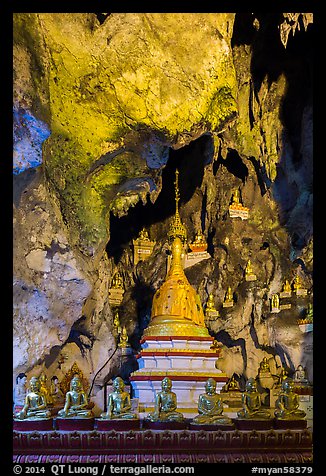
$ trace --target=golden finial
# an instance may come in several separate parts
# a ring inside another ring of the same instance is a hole
[[[176,176],[174,183],[175,187],[175,196],[176,208],[174,220],[172,221],[168,234],[168,238],[173,242],[174,238],[178,237],[182,240],[183,244],[186,242],[187,236],[186,228],[184,226],[181,221],[179,213],[179,208],[178,204],[180,199],[180,194],[178,182],[179,171],[176,168],[176,172],[175,176]]]

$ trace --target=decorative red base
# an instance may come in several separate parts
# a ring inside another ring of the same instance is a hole
[[[307,430],[286,430],[248,431],[191,431],[187,430],[177,431],[155,431],[151,430],[131,431],[113,431],[57,432],[13,432],[13,460],[16,464],[25,463],[33,464],[46,463],[120,463],[126,464],[135,463],[155,463],[159,464],[174,463],[180,464],[207,463],[250,463],[254,465],[267,463],[294,464],[312,464],[312,433]]]
[[[57,430],[68,431],[92,431],[94,428],[94,418],[77,419],[71,418],[63,419],[65,418],[56,418],[55,421],[55,427]]]
[[[99,431],[112,431],[110,430],[122,431],[139,430],[140,428],[140,421],[139,419],[131,420],[114,420],[96,419],[95,422],[95,429]]]
[[[153,422],[145,420],[143,420],[143,424],[142,425],[144,429],[161,430],[182,430],[187,428],[188,427],[188,423],[187,421],[183,422],[172,422],[174,421],[166,422]]]
[[[13,429],[17,431],[53,431],[53,420],[51,417],[50,419],[38,420],[14,420],[13,423]]]
[[[264,420],[263,419],[259,420],[243,419],[237,418],[232,420],[234,422],[237,429],[242,430],[268,430],[273,428],[273,424],[274,420],[271,418],[269,421],[268,419]]]
[[[193,430],[200,431],[204,430],[205,431],[231,431],[235,429],[234,424],[227,425],[215,424],[206,424],[200,425],[192,423],[190,423],[189,426],[189,430]]]
[[[283,420],[275,419],[274,424],[274,428],[277,429],[306,429],[307,427],[307,420],[302,419],[300,420]]]

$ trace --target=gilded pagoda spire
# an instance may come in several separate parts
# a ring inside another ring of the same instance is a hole
[[[183,250],[181,239],[177,235],[172,244],[172,262],[164,283],[156,292],[153,299],[151,318],[149,325],[144,332],[144,336],[203,336],[207,337],[209,335],[204,320],[204,315],[200,299],[195,290],[190,284],[183,270],[181,261],[181,257]]]
[[[179,207],[180,193],[178,180],[179,172],[176,168],[174,186],[175,184],[175,197],[176,209],[174,218],[172,222],[168,233],[168,237],[171,242],[173,241],[175,237],[179,237],[183,244],[187,241],[187,232],[185,226],[182,224],[179,212]]]

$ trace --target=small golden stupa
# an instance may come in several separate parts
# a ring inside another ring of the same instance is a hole
[[[204,314],[200,299],[194,288],[189,283],[183,269],[181,257],[184,251],[182,238],[186,238],[185,229],[180,220],[177,203],[179,199],[178,180],[178,174],[176,170],[176,215],[169,232],[169,237],[172,242],[172,260],[170,268],[162,285],[156,292],[153,299],[151,317],[149,325],[144,332],[143,337],[154,336],[184,336],[191,337],[198,336],[209,337],[208,331],[205,325]]]

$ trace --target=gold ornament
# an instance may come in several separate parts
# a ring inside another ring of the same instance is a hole
[[[178,236],[184,245],[187,240],[187,232],[185,227],[182,223],[180,218],[179,211],[178,203],[180,199],[180,195],[178,183],[178,179],[179,173],[178,169],[176,169],[174,186],[175,184],[175,197],[176,207],[175,216],[172,222],[168,233],[168,237],[171,243]]]

